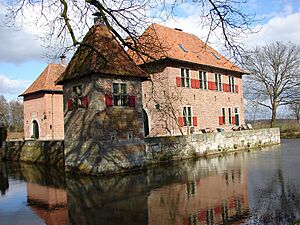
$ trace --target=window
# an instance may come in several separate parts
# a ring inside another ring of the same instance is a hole
[[[196,184],[193,180],[193,182],[189,182],[186,184],[187,190],[187,197],[190,198],[190,197],[195,195],[196,191]]]
[[[190,87],[190,80],[189,69],[187,69],[181,68],[181,87]]]
[[[127,84],[125,83],[113,83],[113,105],[116,106],[128,106],[129,104],[128,96],[127,91]]]
[[[234,94],[235,90],[235,81],[233,76],[229,76],[229,86],[230,92],[233,92]]]
[[[222,108],[222,124],[225,124],[226,122],[226,109],[224,108]]]
[[[184,126],[191,126],[192,124],[192,118],[191,111],[191,107],[183,107],[183,114]]]
[[[81,107],[85,108],[85,105],[86,97],[85,97],[82,95],[83,91],[82,92],[83,88],[81,83],[80,85],[73,86],[73,90],[72,95],[73,95],[73,99],[69,99],[68,106],[69,104],[68,108],[83,108]]]
[[[215,80],[216,90],[218,91],[222,91],[222,85],[221,74],[215,74]]]
[[[229,124],[232,124],[232,109],[230,108],[228,108],[228,118]]]
[[[200,88],[201,89],[202,89],[206,90],[207,88],[207,76],[206,72],[202,71],[199,71]]]

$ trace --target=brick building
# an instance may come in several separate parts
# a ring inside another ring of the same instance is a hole
[[[142,88],[143,96],[143,103],[145,123],[145,132],[151,136],[186,134],[206,128],[222,128],[226,130],[230,129],[235,125],[240,125],[244,123],[243,91],[242,86],[242,75],[247,73],[236,66],[215,50],[206,44],[194,35],[186,33],[179,29],[173,29],[156,24],[151,24],[139,38],[139,44],[144,47],[141,49],[149,55],[142,60],[135,54],[132,54],[133,59],[143,69],[151,74],[151,81],[143,82]]]
[[[82,172],[91,173],[100,173],[104,171],[113,171],[132,166],[132,163],[138,163],[142,162],[138,158],[143,152],[145,147],[143,141],[144,136],[142,106],[141,81],[148,79],[148,76],[135,64],[105,25],[100,22],[90,28],[83,41],[84,45],[80,46],[75,53],[65,71],[58,80],[58,84],[63,84],[64,101],[65,147],[65,162],[67,170],[78,169]]]
[[[49,64],[41,74],[31,85],[25,92],[20,95],[24,97],[24,138],[29,139],[33,138],[41,140],[57,140],[64,139],[63,108],[62,109],[63,99],[63,90],[61,85],[56,85],[55,82],[65,69],[65,66],[62,64]]]

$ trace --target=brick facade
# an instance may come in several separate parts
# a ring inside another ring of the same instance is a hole
[[[142,83],[143,101],[143,107],[148,117],[150,136],[176,135],[181,134],[180,129],[184,135],[191,132],[191,127],[197,133],[200,129],[209,128],[215,129],[220,128],[227,130],[231,129],[235,124],[240,125],[244,123],[244,115],[243,96],[242,79],[241,74],[231,71],[214,68],[207,66],[197,66],[192,64],[169,62],[159,62],[145,68],[151,73],[151,82],[147,81]],[[190,87],[182,87],[181,82],[181,68],[189,69]],[[184,122],[183,107],[191,107],[191,126],[185,126]],[[205,71],[207,78],[207,89],[201,89],[199,83],[199,71]],[[222,91],[217,91],[215,87],[215,74],[221,74],[222,87]],[[229,82],[229,76],[234,77],[234,89],[230,93]],[[222,113],[222,108],[225,108],[225,123],[221,121]],[[231,111],[231,119],[229,119],[229,108]],[[235,112],[237,110],[238,117]]]
[[[24,135],[25,139],[31,139],[33,135],[33,121],[37,122],[39,129],[39,140],[59,140],[64,139],[63,109],[62,105],[63,103],[63,93],[49,93],[37,92],[30,94],[24,96]]]

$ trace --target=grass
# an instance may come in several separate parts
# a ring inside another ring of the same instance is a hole
[[[281,138],[300,138],[300,126],[296,119],[278,119],[276,122],[275,128],[276,127],[277,127],[281,130],[280,131]],[[254,128],[254,129],[269,128],[270,128],[270,121],[268,120],[265,120],[261,121],[256,121],[256,122],[252,124]]]

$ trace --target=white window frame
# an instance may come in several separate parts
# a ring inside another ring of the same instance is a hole
[[[191,70],[188,68],[181,68],[180,71],[181,82],[181,86],[184,87],[190,88],[191,86]]]
[[[230,92],[234,93],[235,91],[235,77],[233,76],[228,76],[229,78],[229,84]]]
[[[222,107],[221,110],[222,121],[223,119],[222,124],[223,125],[227,124],[226,123],[226,115],[227,115],[226,111],[226,107]],[[223,115],[223,111],[224,109],[224,113]]]
[[[127,82],[119,82],[113,81],[112,84],[112,94],[113,106],[116,107],[128,107],[129,105],[129,96],[128,92],[129,86]],[[119,86],[119,90],[118,94],[115,94],[114,91],[114,84],[118,84]],[[122,84],[125,84],[126,86],[126,94],[122,94]],[[123,106],[121,98],[125,96],[126,96],[127,100],[126,99],[127,103],[128,104],[124,104]],[[121,103],[115,104],[115,96],[120,96],[120,99],[117,101]]]
[[[215,77],[216,91],[223,91],[222,82],[222,74],[216,73],[215,72]]]
[[[227,114],[228,118],[228,124],[232,124],[233,120],[232,122],[233,113],[233,109],[230,107],[227,108],[228,116]],[[229,112],[230,109],[230,114]]]
[[[207,72],[205,71],[199,71],[199,75],[200,89],[205,90],[209,89],[208,88]]]
[[[184,107],[183,105],[182,111],[182,115],[183,119],[184,127],[192,127],[193,125],[193,107],[189,105],[185,105]],[[186,109],[190,108],[190,112],[191,112],[190,116],[187,115],[187,116],[184,115],[184,111],[185,107]],[[189,126],[187,122],[189,117],[191,118]]]

